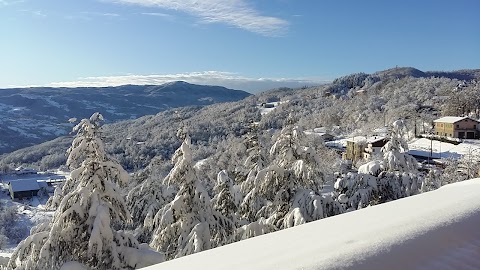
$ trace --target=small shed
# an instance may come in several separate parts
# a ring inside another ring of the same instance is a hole
[[[25,179],[23,180],[13,180],[9,182],[9,189],[10,195],[12,199],[17,199],[30,198],[37,195],[38,191],[40,190],[40,186],[37,181],[38,180],[32,179]]]

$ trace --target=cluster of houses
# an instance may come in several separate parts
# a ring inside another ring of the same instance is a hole
[[[21,167],[17,167],[13,173],[17,178],[24,177],[23,179],[11,179],[8,181],[0,180],[8,185],[8,190],[12,199],[18,199],[29,198],[37,195],[40,190],[44,189],[45,191],[54,183],[65,180],[63,179],[57,179],[39,180],[35,177],[27,177],[39,173],[35,170]],[[472,139],[479,139],[480,135],[480,122],[468,117],[454,117],[448,116],[434,120],[434,135],[445,138]],[[373,156],[381,154],[381,149],[388,141],[385,136],[373,136],[369,137],[357,136],[346,140],[346,148],[343,154],[343,159],[355,162],[361,160],[370,160]],[[310,134],[318,136],[327,141],[332,140],[333,136],[329,135],[324,129],[320,128],[304,132]]]
[[[38,195],[39,191],[43,190],[46,194],[49,190],[49,187],[56,183],[64,181],[64,177],[51,178],[39,180],[39,177],[35,177],[38,173],[36,170],[22,167],[18,167],[9,175],[0,175],[0,179],[3,184],[7,187],[9,194],[12,200],[17,199],[25,199],[33,197]]]
[[[460,139],[479,139],[480,135],[480,122],[468,117],[454,117],[448,116],[433,120],[434,128],[433,135],[443,138]],[[374,136],[370,137],[359,136],[347,139],[346,149],[343,155],[343,159],[354,162],[361,160],[369,160],[374,155],[380,153],[382,148],[388,141],[385,136]]]

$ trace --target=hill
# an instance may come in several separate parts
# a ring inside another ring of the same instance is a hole
[[[85,118],[97,111],[101,112],[109,124],[120,120],[133,119],[146,115],[156,114],[161,111],[179,107],[196,105],[201,106],[222,102],[238,101],[250,95],[246,92],[217,86],[196,85],[183,82],[173,82],[161,85],[127,85],[115,87],[73,88],[30,88],[0,89],[0,138],[0,154],[44,142],[65,134],[71,131],[72,125],[67,122],[71,118]]]
[[[194,158],[199,160],[213,156],[222,163],[222,169],[229,169],[242,159],[244,154],[237,144],[241,144],[243,137],[248,131],[250,122],[258,122],[259,133],[271,138],[274,133],[283,126],[289,114],[293,115],[295,120],[303,129],[340,127],[335,134],[347,136],[356,131],[363,136],[399,118],[407,118],[409,127],[413,131],[413,125],[417,125],[417,131],[425,131],[430,123],[442,113],[457,114],[456,108],[463,108],[468,111],[475,111],[475,106],[479,107],[479,81],[472,80],[465,83],[461,80],[435,76],[425,77],[412,76],[429,73],[409,68],[389,70],[372,74],[358,73],[339,78],[329,84],[316,87],[298,89],[282,88],[264,92],[238,101],[204,106],[193,106],[164,111],[156,114],[105,125],[103,130],[108,150],[126,169],[133,170],[145,167],[155,157],[167,160],[180,143],[175,135],[178,128],[182,126],[187,129],[195,145]],[[59,138],[54,141],[22,149],[0,157],[0,166],[7,164],[34,166],[44,169],[55,168],[65,163],[65,151],[71,142],[69,138]],[[259,104],[263,103],[281,101],[273,111],[261,116]],[[460,106],[456,103],[463,100],[470,103]],[[377,74],[390,74],[384,76]]]

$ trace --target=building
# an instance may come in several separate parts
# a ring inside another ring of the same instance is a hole
[[[35,179],[25,179],[23,180],[14,180],[10,181],[8,185],[9,187],[9,192],[12,199],[17,199],[30,198],[34,196],[37,196],[37,194],[41,187],[40,186]]]
[[[366,160],[370,159],[373,155],[381,153],[381,150],[388,140],[385,137],[379,136],[368,137],[359,136],[348,139],[347,140],[347,144],[346,151],[344,155],[344,159],[349,160],[355,162],[362,159],[366,159]]]
[[[21,166],[15,169],[15,174],[19,175],[23,175],[36,174],[38,173],[38,171],[34,169],[29,168],[25,168]]]
[[[309,135],[315,136],[322,139],[326,142],[326,141],[330,141],[334,139],[334,136],[328,133],[327,128],[323,127],[319,127],[321,128],[317,128],[306,130],[305,129],[304,134]]]
[[[435,135],[446,137],[465,139],[478,139],[480,134],[479,130],[479,126],[480,122],[476,120],[472,119],[468,117],[455,117],[447,116],[434,120]]]

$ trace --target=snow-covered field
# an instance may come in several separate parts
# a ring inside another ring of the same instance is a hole
[[[210,269],[328,269],[480,269],[480,183],[480,179],[474,179],[445,186],[437,190],[372,207],[340,215],[221,247],[149,267],[144,269]]]
[[[480,153],[480,140],[464,140],[461,144],[456,145],[449,143],[432,140],[425,138],[420,138],[409,142],[409,154],[426,157],[430,157],[432,151],[432,158],[452,158],[456,159],[460,158],[464,155],[471,154]]]

